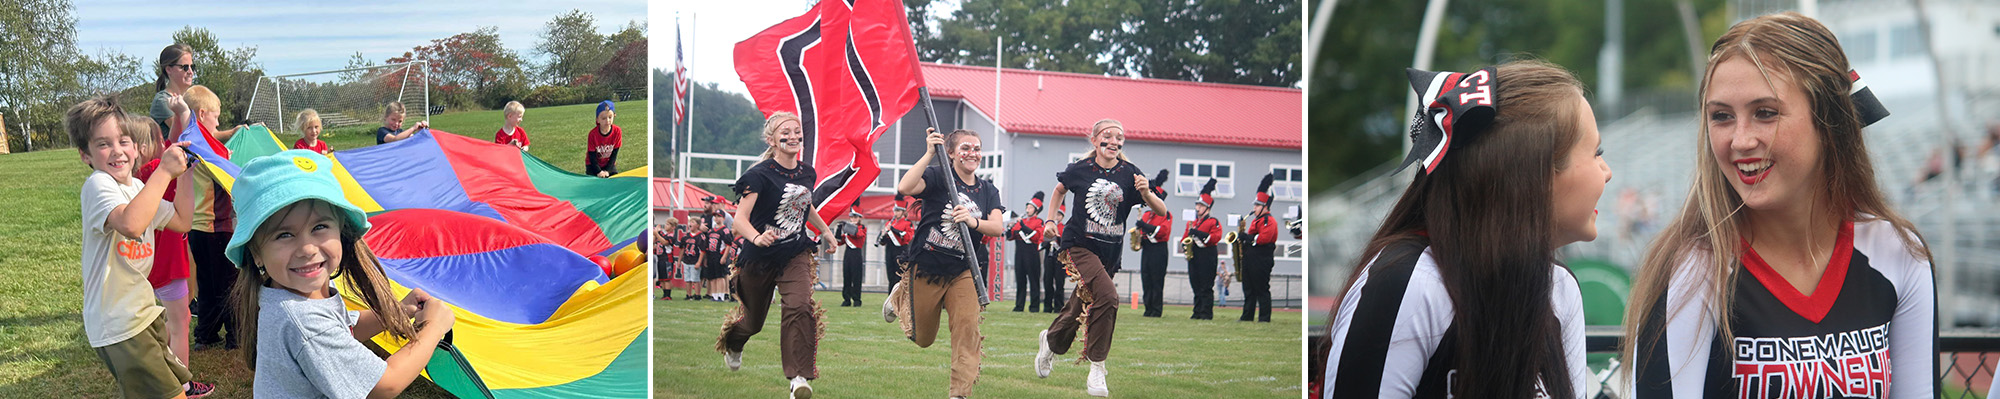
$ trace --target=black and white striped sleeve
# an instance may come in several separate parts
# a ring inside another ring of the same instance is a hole
[[[1346,398],[1408,398],[1415,394],[1426,368],[1453,320],[1453,307],[1438,274],[1434,261],[1428,252],[1413,246],[1391,246],[1375,259],[1341,300],[1332,331],[1332,349],[1327,359],[1325,399]]]

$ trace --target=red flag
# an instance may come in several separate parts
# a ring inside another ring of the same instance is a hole
[[[734,57],[737,72],[761,111],[767,116],[783,110],[799,115],[805,138],[804,160],[820,174],[813,195],[823,221],[835,221],[881,173],[871,147],[887,128],[918,103],[918,90],[923,84],[902,2],[891,0],[824,0],[807,13],[772,26],[736,45]]]

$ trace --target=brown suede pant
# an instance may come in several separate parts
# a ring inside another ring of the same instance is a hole
[[[1103,361],[1107,358],[1115,328],[1118,305],[1118,293],[1109,273],[1096,255],[1085,248],[1073,247],[1062,251],[1058,258],[1064,258],[1065,270],[1080,281],[1071,298],[1050,326],[1048,340],[1051,351],[1057,354],[1064,354],[1068,352],[1080,329],[1085,337],[1083,355],[1086,360]]]
[[[812,297],[816,274],[816,259],[810,250],[798,255],[776,269],[766,270],[766,265],[738,265],[731,281],[740,304],[725,320],[718,346],[718,350],[742,351],[746,342],[763,328],[772,301],[773,291],[777,292],[782,310],[780,345],[783,370],[785,378],[802,377],[815,380],[818,376],[816,365],[817,342],[823,329],[822,318],[823,311]]]
[[[901,320],[907,320],[906,331],[910,339],[922,348],[929,348],[937,337],[940,311],[948,315],[952,355],[949,396],[971,396],[971,391],[979,376],[983,354],[980,327],[983,317],[972,270],[968,271],[934,285],[928,277],[904,278],[905,287],[890,294],[893,307]],[[907,265],[904,270],[913,270],[915,265]]]

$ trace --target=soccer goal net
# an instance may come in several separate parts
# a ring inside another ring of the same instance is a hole
[[[247,113],[250,122],[261,122],[275,132],[294,135],[302,134],[295,122],[299,112],[308,109],[316,110],[326,133],[343,127],[380,125],[386,104],[393,102],[404,104],[406,123],[428,120],[431,113],[428,94],[430,87],[425,60],[404,63],[264,77],[258,80]]]

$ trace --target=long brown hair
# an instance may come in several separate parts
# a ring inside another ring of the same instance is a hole
[[[1889,207],[1877,183],[1861,132],[1859,115],[1850,95],[1849,65],[1836,37],[1820,22],[1792,11],[1757,17],[1734,25],[1713,44],[1697,102],[1706,98],[1717,65],[1740,56],[1753,62],[1768,83],[1777,78],[1799,85],[1809,101],[1813,125],[1820,142],[1820,170],[1826,181],[1807,186],[1821,188],[1819,195],[1830,208],[1820,214],[1835,218],[1869,218],[1886,221],[1908,234],[1901,237],[1911,255],[1930,260],[1930,255],[1913,225]],[[1659,337],[1641,342],[1638,331],[1662,315],[1654,314],[1681,265],[1706,257],[1706,263],[1686,270],[1702,274],[1698,280],[1710,294],[1704,316],[1718,327],[1725,340],[1732,337],[1729,318],[1745,219],[1744,202],[1728,183],[1729,171],[1722,170],[1708,144],[1711,135],[1705,123],[1698,129],[1695,179],[1680,214],[1653,240],[1643,259],[1631,293],[1625,319],[1627,335],[1622,346],[1627,376],[1635,370],[1635,353],[1649,353]]]
[[[194,53],[189,45],[181,43],[175,43],[162,49],[159,59],[156,65],[156,91],[165,90],[168,85],[168,81],[166,69],[171,65],[176,64],[182,56]]]
[[[1489,129],[1463,143],[1454,142],[1450,155],[1431,173],[1420,172],[1389,213],[1357,262],[1342,292],[1352,289],[1362,269],[1387,247],[1405,242],[1432,247],[1440,275],[1453,306],[1457,331],[1456,396],[1531,397],[1539,383],[1551,398],[1573,397],[1569,367],[1564,356],[1561,328],[1550,299],[1553,287],[1549,268],[1556,264],[1552,195],[1554,175],[1567,163],[1568,150],[1580,140],[1579,107],[1583,86],[1569,71],[1550,63],[1528,60],[1496,66],[1496,113]]]
[[[344,277],[342,290],[359,296],[366,306],[377,314],[387,332],[396,339],[407,340],[417,331],[411,314],[407,313],[395,296],[377,258],[360,238],[362,234],[356,226],[346,226],[347,218],[334,217],[340,225],[340,240],[342,244],[342,260],[330,278]],[[253,237],[246,244],[231,300],[239,331],[232,331],[242,343],[241,355],[245,365],[254,371],[256,364],[260,289],[271,281],[256,259],[259,241]],[[341,211],[331,205],[316,199],[307,199],[309,211],[321,214],[336,214]],[[287,207],[267,219],[266,226],[272,221],[283,219],[287,213],[300,211],[298,207]],[[237,232],[259,238],[266,230],[260,225],[254,232]]]

